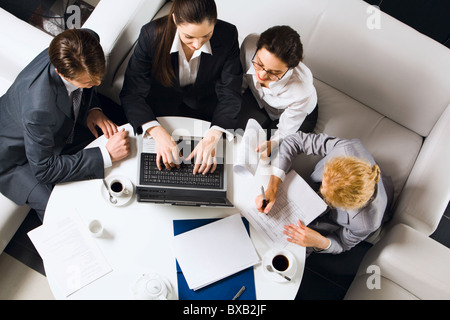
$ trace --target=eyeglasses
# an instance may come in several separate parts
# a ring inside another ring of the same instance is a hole
[[[289,69],[280,77],[272,72],[267,70],[261,65],[254,60],[256,55],[256,51],[255,53],[251,61],[252,61],[254,67],[256,71],[260,71],[262,70],[268,74],[270,80],[275,81],[280,81],[286,74],[289,70]]]

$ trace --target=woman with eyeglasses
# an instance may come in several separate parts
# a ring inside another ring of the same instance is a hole
[[[314,129],[317,119],[317,96],[313,81],[312,73],[302,61],[303,57],[303,46],[298,33],[289,26],[275,26],[265,31],[261,35],[253,34],[248,35],[241,46],[241,62],[244,70],[243,85],[244,92],[238,127],[244,129],[249,118],[253,118],[259,122],[263,128],[268,130],[268,140],[256,149],[262,153],[265,149],[267,154],[288,135],[300,130],[310,132]]]
[[[182,116],[200,119],[211,122],[211,127],[200,142],[186,160],[195,159],[194,173],[206,174],[215,170],[217,163],[215,152],[217,143],[224,133],[232,139],[234,135],[228,131],[236,129],[237,119],[241,104],[242,69],[239,57],[238,29],[233,25],[217,19],[217,10],[214,0],[174,0],[169,15],[155,20],[143,26],[137,44],[128,64],[120,97],[127,118],[137,133],[149,134],[156,141],[158,169],[170,169],[180,164],[179,150],[171,135],[158,123],[156,116]]]

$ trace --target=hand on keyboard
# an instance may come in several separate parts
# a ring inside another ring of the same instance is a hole
[[[222,132],[214,129],[208,131],[204,138],[198,144],[194,149],[190,155],[186,159],[186,161],[190,161],[191,159],[195,159],[195,163],[193,171],[193,175],[194,174],[200,173],[204,175],[209,172],[213,173],[217,169],[216,148],[217,144],[220,139],[222,135]]]

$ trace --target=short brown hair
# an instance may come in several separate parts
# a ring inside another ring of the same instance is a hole
[[[335,157],[325,164],[323,172],[322,185],[320,191],[326,201],[333,207],[345,209],[358,209],[364,207],[369,201],[374,193],[376,184],[379,180],[380,176],[380,170],[377,164],[373,165],[365,161],[355,157],[345,156],[347,157]],[[323,185],[325,181],[326,186]]]
[[[93,32],[81,29],[69,29],[57,35],[51,42],[48,51],[51,64],[57,69],[59,73],[70,80],[74,80],[78,76],[86,72],[91,78],[99,80],[104,76],[106,69],[106,65],[104,53],[99,40]]]

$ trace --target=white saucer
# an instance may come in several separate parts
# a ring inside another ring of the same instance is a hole
[[[130,201],[134,194],[134,186],[130,179],[124,176],[110,176],[105,178],[107,185],[109,185],[109,182],[115,179],[122,181],[126,189],[130,191],[129,194],[124,195],[120,197],[116,197],[117,201],[115,204],[110,201],[110,196],[107,189],[103,183],[101,185],[101,191],[102,195],[105,200],[106,201],[113,206],[121,206],[126,204]]]
[[[285,282],[290,282],[280,275],[275,272],[271,272],[267,270],[267,265],[270,265],[272,259],[277,252],[283,252],[283,254],[287,256],[289,260],[294,262],[292,266],[285,272],[280,273],[292,279],[295,275],[297,270],[297,262],[294,255],[289,251],[284,249],[278,250],[271,249],[263,256],[262,263],[263,273],[269,280],[282,283]]]
[[[147,281],[151,279],[158,279],[165,283],[167,290],[167,294],[166,299],[169,300],[174,300],[173,288],[169,280],[164,276],[160,274],[152,272],[142,274],[136,281],[134,285],[132,286],[131,290],[133,293],[134,297],[138,300],[142,300],[143,299],[139,294],[139,290],[141,285]]]

